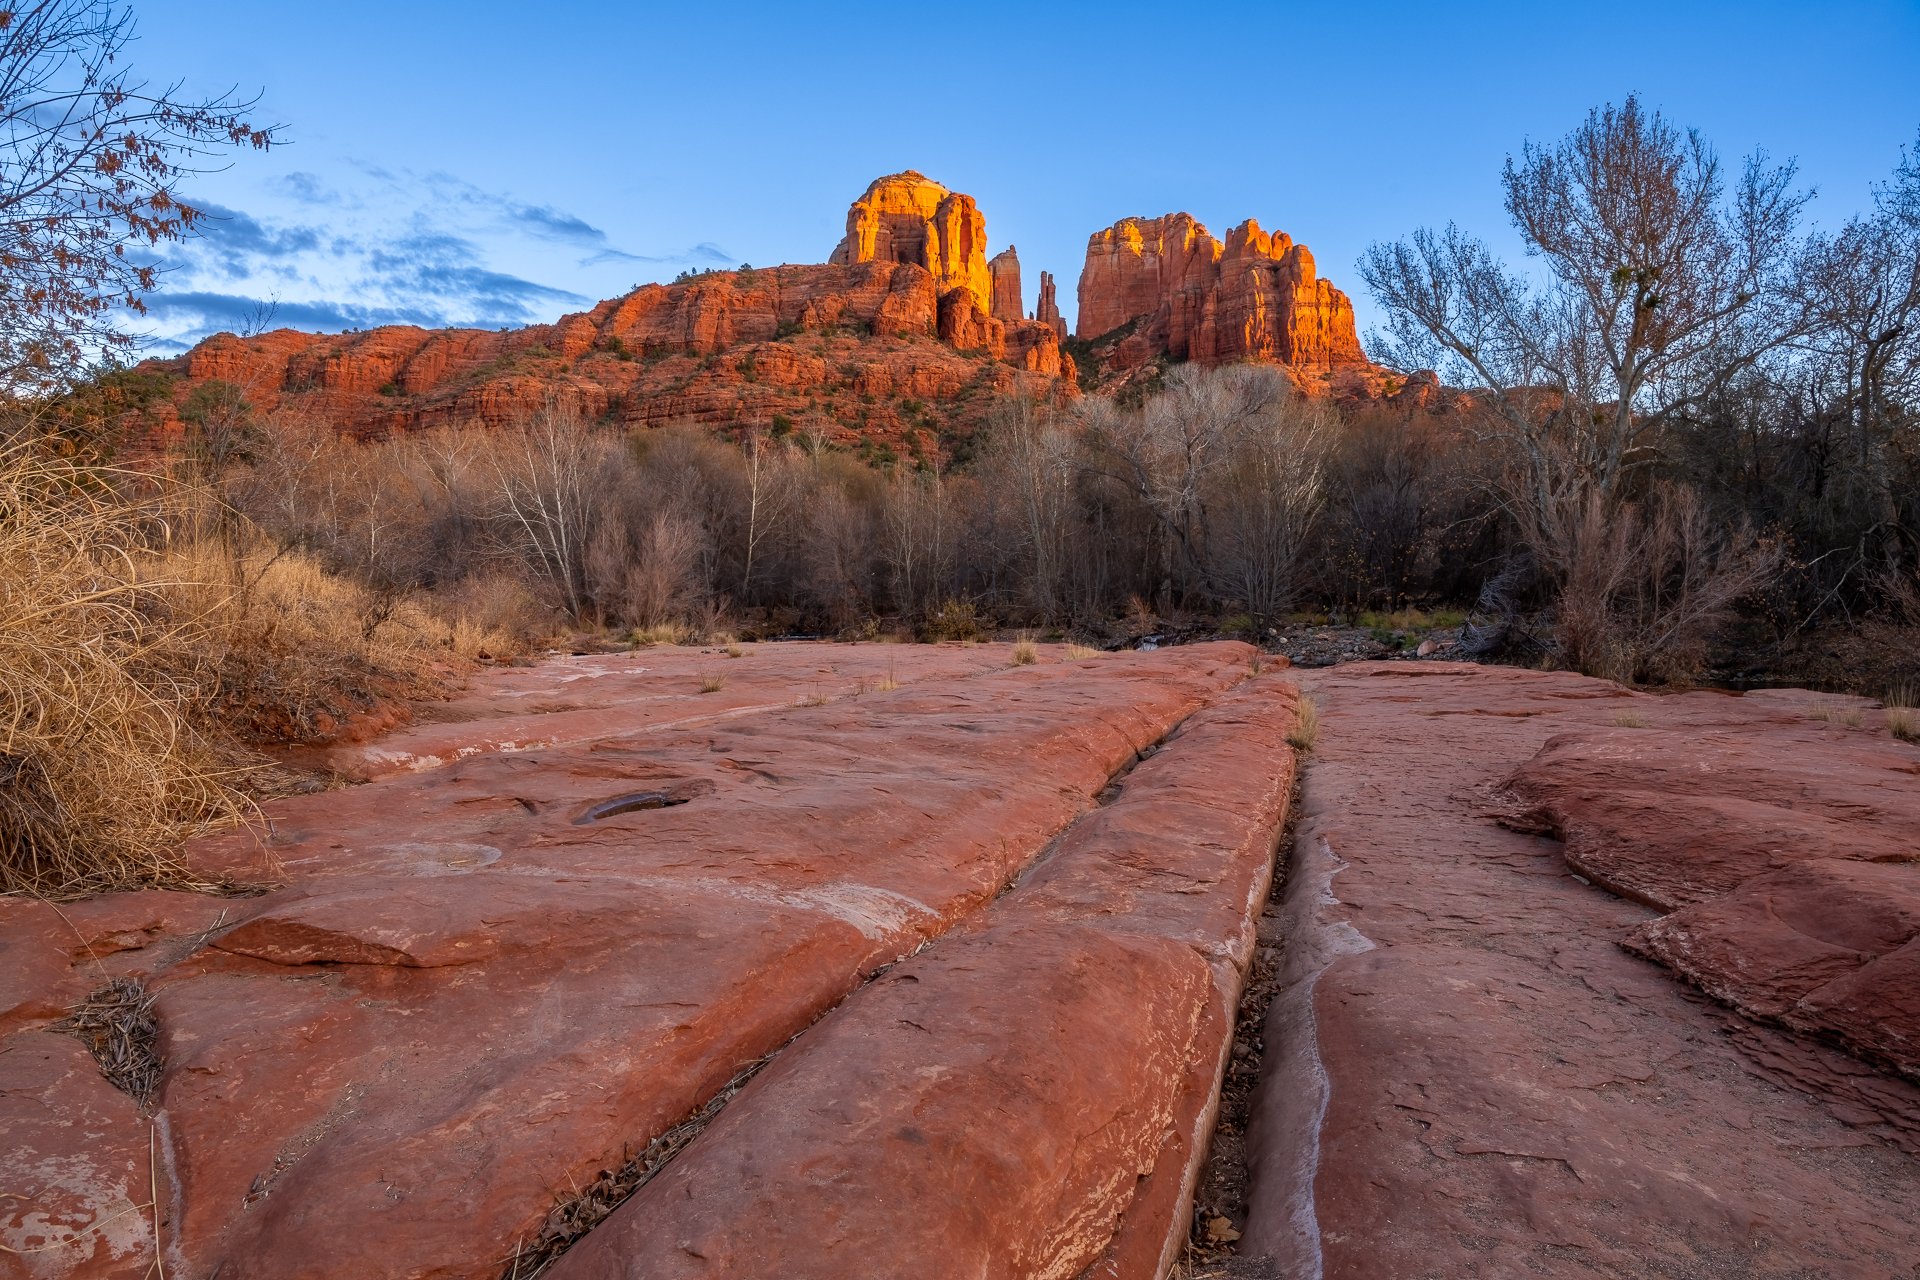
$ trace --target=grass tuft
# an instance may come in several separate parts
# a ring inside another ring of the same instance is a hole
[[[1884,722],[1890,734],[1898,740],[1911,743],[1920,743],[1920,691],[1910,686],[1902,686],[1889,693],[1884,700],[1885,709]]]
[[[679,645],[685,643],[690,633],[684,625],[677,622],[668,622],[637,628],[631,633],[630,642],[636,647],[651,647],[657,645]]]
[[[1310,695],[1302,694],[1297,700],[1294,726],[1288,732],[1287,741],[1295,750],[1303,753],[1312,751],[1316,745],[1319,728],[1319,708],[1316,700]]]
[[[1071,643],[1066,648],[1066,657],[1070,660],[1080,661],[1102,656],[1103,650],[1077,643]]]
[[[700,693],[707,694],[720,692],[725,686],[726,680],[724,675],[717,673],[709,673],[702,678],[699,688]]]
[[[1014,666],[1034,665],[1038,660],[1038,648],[1031,638],[1022,636],[1013,646],[1009,663]]]
[[[186,836],[248,813],[234,756],[195,726],[193,712],[202,686],[168,660],[206,629],[195,617],[166,622],[161,594],[167,584],[142,579],[142,509],[121,500],[108,486],[119,477],[16,445],[0,449],[0,891],[67,897],[135,885],[192,886],[173,850]]]
[[[1846,707],[1824,702],[1815,707],[1811,713],[1814,718],[1823,722],[1851,728],[1860,728],[1865,720],[1859,707]]]

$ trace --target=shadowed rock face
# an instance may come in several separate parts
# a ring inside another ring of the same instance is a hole
[[[1316,275],[1312,254],[1282,233],[1268,234],[1250,219],[1229,231],[1224,245],[1188,214],[1178,213],[1156,218],[1127,218],[1091,236],[1078,289],[1077,336],[1092,341],[1130,324],[1136,327],[1117,346],[1112,358],[1117,367],[1130,367],[1161,356],[1210,364],[1244,360],[1274,361],[1301,370],[1322,371],[1369,366],[1357,338],[1352,306],[1346,295]]]
[[[1289,972],[1265,1024],[1270,1057],[1254,1111],[1252,1208],[1241,1252],[1272,1261],[1280,1274],[1363,1280],[1384,1276],[1907,1276],[1920,1254],[1920,1087],[1901,1074],[1915,1033],[1912,964],[1920,864],[1889,859],[1920,827],[1920,750],[1814,719],[1807,694],[1646,696],[1575,676],[1439,664],[1364,663],[1301,677],[1323,705],[1319,743],[1306,778],[1285,907]],[[1676,974],[1740,1012],[1699,997]]]
[[[152,1270],[148,1180],[158,1179],[169,1274],[358,1279],[497,1276],[554,1202],[677,1124],[768,1054],[773,1062],[678,1159],[653,1187],[698,1188],[673,1236],[738,1229],[700,1275],[799,1274],[827,1251],[826,1275],[978,1275],[1015,1256],[1035,1275],[1071,1275],[1109,1255],[1138,1275],[1184,1237],[1184,1196],[1203,1137],[1286,792],[1292,691],[1272,675],[1249,676],[1249,647],[1216,645],[1069,662],[1050,645],[1036,667],[1009,668],[1007,647],[767,645],[738,658],[669,649],[492,673],[434,722],[337,755],[366,785],[273,803],[270,845],[282,886],[253,899],[138,892],[68,907],[0,900],[0,1127],[9,1149],[0,1243],[30,1249],[105,1222],[74,1245],[35,1254],[30,1275],[128,1278]],[[141,976],[157,996],[162,1074],[154,1129],[100,1078],[80,1041],[45,1028],[106,973]],[[230,835],[191,848],[197,866],[259,874],[259,850]],[[607,1257],[669,1246],[657,1230],[626,1236],[623,1215],[605,1223]],[[699,1170],[734,1167],[746,1133],[750,1177],[715,1185]],[[696,692],[717,661],[730,677],[719,695]],[[871,1142],[850,1144],[838,1124],[864,1118]],[[817,1185],[821,1161],[840,1162],[838,1189]],[[591,1275],[591,1253],[561,1260]]]

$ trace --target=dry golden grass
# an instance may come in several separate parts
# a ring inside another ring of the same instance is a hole
[[[503,657],[517,649],[515,637],[475,619],[447,621],[418,601],[377,593],[355,581],[327,572],[316,560],[298,553],[207,541],[174,546],[145,558],[142,575],[167,585],[161,595],[166,611],[187,626],[168,659],[173,669],[194,672],[207,710],[230,732],[250,741],[320,743],[332,738],[353,717],[397,700],[434,695],[480,653]]]
[[[1856,729],[1863,725],[1864,719],[1862,712],[1858,707],[1849,707],[1837,706],[1831,703],[1822,703],[1814,707],[1811,713],[1814,718],[1823,722]]]
[[[1319,708],[1316,700],[1310,695],[1302,694],[1297,701],[1294,725],[1288,732],[1287,741],[1297,752],[1309,752],[1316,746],[1319,729]]]
[[[433,598],[375,591],[300,553],[272,547],[253,529],[206,494],[155,475],[78,464],[19,446],[0,446],[0,892],[27,891],[57,898],[150,884],[197,887],[175,851],[192,834],[248,815],[248,785],[268,780],[250,744],[329,741],[359,714],[441,690],[478,658],[524,653],[543,615],[524,587],[506,579],[465,583]]]
[[[1902,686],[1891,691],[1884,700],[1884,724],[1893,738],[1910,743],[1920,743],[1920,703],[1920,691],[1910,686]]]
[[[686,643],[690,635],[689,629],[679,622],[666,622],[636,629],[631,633],[630,642],[637,647],[649,647],[662,644],[677,645]]]
[[[174,585],[142,571],[143,522],[155,513],[119,499],[108,486],[124,478],[16,446],[0,449],[0,890],[67,897],[119,886],[186,883],[189,878],[174,852],[182,838],[248,813],[236,756],[194,725],[202,689],[168,659],[205,633],[204,620],[166,617],[159,596]]]
[[[1066,648],[1066,657],[1070,660],[1083,660],[1101,656],[1104,651],[1077,643],[1071,643]]]
[[[717,673],[709,673],[702,678],[699,689],[702,694],[715,693],[720,692],[725,686],[726,680],[724,675]]]
[[[1010,657],[1010,664],[1014,666],[1034,665],[1038,660],[1038,648],[1031,638],[1023,636],[1013,645]]]
[[[897,668],[895,662],[890,658],[886,674],[876,683],[875,688],[880,692],[890,692],[900,688],[900,682],[897,676]]]
[[[1620,712],[1614,716],[1612,723],[1617,727],[1630,728],[1643,728],[1648,727],[1648,720],[1638,712]]]

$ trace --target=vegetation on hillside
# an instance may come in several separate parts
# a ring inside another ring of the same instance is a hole
[[[298,412],[255,413],[244,386],[203,382],[181,406],[185,435],[115,452],[114,434],[172,391],[151,371],[77,367],[122,342],[101,326],[152,281],[102,263],[120,245],[190,233],[195,218],[174,189],[211,150],[270,142],[221,101],[147,117],[103,105],[160,157],[135,179],[98,146],[61,180],[98,186],[107,220],[23,197],[47,152],[0,149],[0,218],[50,220],[65,293],[0,288],[0,371],[12,389],[0,415],[0,887],[66,895],[114,884],[191,882],[172,852],[188,833],[243,816],[265,777],[247,743],[322,742],[485,659],[509,658],[579,629],[638,642],[664,636],[910,633],[967,640],[1006,626],[1061,633],[1222,631],[1262,640],[1301,608],[1371,624],[1418,610],[1464,618],[1462,652],[1647,682],[1695,680],[1728,661],[1878,691],[1920,683],[1920,154],[1908,157],[1866,212],[1835,232],[1805,235],[1791,168],[1752,161],[1729,183],[1709,145],[1630,100],[1508,165],[1507,204],[1542,269],[1522,277],[1454,227],[1371,249],[1362,268],[1390,318],[1376,349],[1403,370],[1429,366],[1472,394],[1437,411],[1306,399],[1273,367],[1168,367],[1119,398],[1087,396],[1070,408],[1003,397],[963,455],[836,449],[820,431],[672,427],[629,434],[552,404],[502,431],[452,427],[363,442]],[[0,65],[32,70],[0,111],[36,121],[35,96],[125,43],[125,14],[103,0],[50,0],[0,19]],[[124,81],[84,81],[91,91],[161,110]]]

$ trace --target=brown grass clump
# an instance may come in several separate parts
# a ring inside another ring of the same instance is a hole
[[[233,756],[194,726],[193,709],[200,690],[166,661],[201,628],[193,617],[163,621],[158,595],[167,585],[141,572],[142,521],[154,513],[120,499],[108,486],[121,477],[49,456],[27,445],[0,446],[0,890],[68,897],[117,886],[184,883],[188,877],[172,851],[184,837],[248,812]]]
[[[1843,707],[1828,703],[1820,703],[1812,712],[1813,718],[1827,723],[1852,728],[1862,727],[1864,720],[1862,711],[1857,707]]]
[[[1016,666],[1034,665],[1038,660],[1038,648],[1030,638],[1023,637],[1014,644],[1011,654],[1010,661],[1011,665]]]
[[[1102,650],[1077,643],[1070,643],[1066,649],[1066,657],[1070,660],[1078,661],[1102,656]]]
[[[251,742],[323,743],[337,736],[353,717],[443,690],[456,670],[481,654],[505,656],[517,650],[516,638],[469,616],[447,620],[407,597],[375,591],[352,579],[330,573],[312,556],[242,542],[236,545],[207,540],[167,547],[146,559],[142,574],[167,585],[158,594],[168,613],[187,627],[170,647],[169,662],[175,669],[194,672],[204,692],[204,708],[225,730]]]
[[[651,647],[657,645],[679,645],[686,642],[690,634],[687,627],[677,622],[665,622],[637,628],[631,633],[631,643],[637,647]]]
[[[1303,693],[1297,700],[1294,725],[1288,732],[1287,741],[1295,750],[1303,753],[1313,750],[1317,742],[1319,727],[1319,709],[1316,699]]]
[[[702,679],[699,687],[701,694],[718,693],[725,687],[726,680],[724,675],[716,673],[706,675]]]
[[[1911,743],[1920,743],[1920,701],[1920,691],[1910,687],[1902,687],[1889,694],[1885,700],[1884,722],[1890,734],[1896,739]]]
[[[153,1011],[154,998],[137,978],[114,978],[95,990],[49,1029],[74,1035],[86,1044],[102,1073],[113,1086],[135,1100],[143,1110],[149,1106],[162,1074],[157,1049],[157,1021]]]

